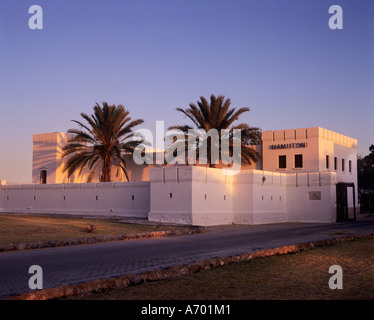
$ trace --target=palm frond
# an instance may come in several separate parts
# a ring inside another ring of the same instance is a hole
[[[199,150],[203,147],[208,150],[208,161],[210,166],[212,159],[210,157],[209,152],[215,148],[221,151],[222,147],[221,131],[226,130],[239,129],[242,134],[239,142],[234,142],[241,144],[241,156],[246,163],[250,163],[257,160],[259,156],[253,148],[245,148],[259,142],[259,129],[250,127],[248,124],[241,124],[234,126],[235,123],[243,113],[250,111],[247,107],[238,108],[231,108],[231,100],[222,95],[216,96],[212,94],[209,101],[203,95],[197,103],[198,104],[190,103],[187,109],[177,108],[176,110],[181,112],[191,120],[196,127],[196,130],[202,130],[206,133],[201,132],[198,136],[186,135],[190,142],[194,142],[194,146],[196,154],[201,155],[206,153]],[[186,125],[175,125],[168,128],[171,130],[180,130],[187,133],[193,127]],[[212,129],[216,129],[219,133],[220,139],[216,142],[206,134]],[[233,149],[233,137],[232,133],[227,136],[229,143],[226,147]],[[190,145],[185,149],[192,150]],[[231,150],[232,157],[233,155]]]
[[[123,105],[109,105],[106,101],[100,106],[97,102],[93,108],[93,113],[89,117],[86,113],[81,113],[81,117],[88,123],[86,124],[76,120],[71,120],[75,123],[79,125],[80,129],[71,129],[67,132],[75,134],[62,149],[61,158],[67,158],[62,172],[67,172],[69,179],[76,171],[80,176],[86,166],[90,171],[88,178],[91,182],[94,173],[99,166],[101,166],[102,177],[103,181],[111,181],[111,168],[114,164],[122,170],[126,170],[126,165],[121,155],[122,150],[131,154],[140,141],[127,141],[133,138],[133,129],[145,121],[141,119],[131,120],[128,109],[127,111]],[[126,177],[128,178],[127,172],[125,172]]]

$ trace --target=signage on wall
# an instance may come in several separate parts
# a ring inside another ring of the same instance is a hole
[[[287,144],[279,144],[269,145],[269,149],[271,150],[280,149],[286,149],[301,148],[305,148],[307,147],[307,143],[289,143]]]

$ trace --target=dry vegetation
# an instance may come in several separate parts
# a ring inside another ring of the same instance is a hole
[[[169,230],[173,228],[169,227],[160,227],[148,225],[141,225],[122,223],[112,219],[75,218],[71,217],[42,216],[20,215],[4,215],[0,214],[0,244],[21,243],[39,241],[47,241],[69,239],[88,237],[103,235],[112,235],[129,233],[146,232],[158,230]]]

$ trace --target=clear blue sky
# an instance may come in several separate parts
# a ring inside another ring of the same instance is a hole
[[[252,109],[239,120],[267,130],[320,126],[359,139],[358,153],[367,154],[370,144],[374,144],[374,0],[140,0],[0,0],[0,178],[13,182],[31,182],[32,134],[67,130],[76,126],[69,120],[80,119],[80,112],[90,113],[95,102],[126,105],[134,118],[144,118],[144,127],[154,130],[156,120],[164,120],[166,127],[189,122],[174,109],[197,101],[201,95],[222,94],[231,98],[233,106]],[[40,5],[43,10],[44,30],[31,30],[28,25],[29,17],[28,8],[34,4]],[[333,3],[343,7],[343,30],[332,30],[328,28],[329,8]]]

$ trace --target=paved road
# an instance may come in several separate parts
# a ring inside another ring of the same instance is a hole
[[[43,288],[50,288],[62,285],[71,284],[141,272],[183,264],[216,257],[222,257],[246,253],[259,249],[272,248],[297,243],[307,242],[339,237],[350,234],[361,235],[374,233],[374,219],[370,218],[352,222],[325,224],[290,223],[254,226],[230,226],[208,227],[202,234],[164,238],[113,242],[67,247],[0,253],[0,297],[5,297],[10,295],[29,291],[28,282],[31,275],[27,273],[30,265],[40,265],[43,269]]]

